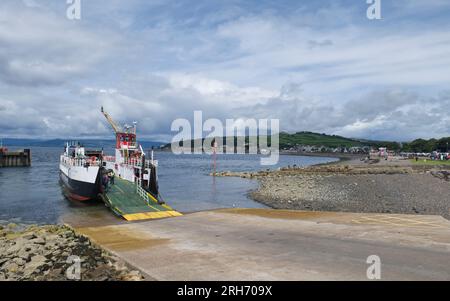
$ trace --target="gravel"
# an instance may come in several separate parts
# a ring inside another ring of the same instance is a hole
[[[450,182],[429,172],[416,172],[362,173],[354,174],[350,172],[335,173],[336,171],[315,173],[316,172],[303,172],[273,173],[259,178],[260,186],[258,190],[251,193],[253,199],[270,207],[280,209],[291,209],[321,211],[361,212],[382,213],[422,214],[440,215],[450,220]]]

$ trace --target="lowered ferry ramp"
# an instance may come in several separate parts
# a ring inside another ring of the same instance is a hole
[[[110,185],[108,191],[103,195],[104,201],[109,208],[116,214],[122,217],[126,220],[129,221],[164,218],[169,217],[181,216],[182,214],[174,210],[169,206],[165,204],[160,204],[157,199],[140,187],[130,182],[117,177],[116,176],[114,183]]]

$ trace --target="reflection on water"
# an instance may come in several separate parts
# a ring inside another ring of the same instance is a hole
[[[59,179],[58,165],[61,148],[53,148],[33,147],[32,152],[32,168],[16,168],[0,169],[0,220],[36,223],[53,223],[58,221],[61,216],[69,213],[84,214],[108,210],[100,203],[96,202],[86,203],[72,202],[64,198],[58,183]],[[247,198],[248,191],[257,188],[257,182],[253,180],[227,177],[211,177],[212,163],[211,157],[207,155],[183,155],[177,156],[167,152],[155,153],[155,157],[159,160],[159,178],[160,190],[166,202],[179,211],[188,212],[211,209],[236,207],[257,208],[263,206]],[[259,156],[253,155],[217,155],[217,171],[250,171],[264,169],[260,164]],[[278,165],[271,168],[296,164],[297,166],[316,164],[331,161],[336,159],[293,156],[281,156]]]

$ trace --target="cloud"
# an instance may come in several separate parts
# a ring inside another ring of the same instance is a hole
[[[13,85],[24,86],[60,85],[69,80],[89,74],[92,70],[93,65],[109,56],[114,48],[113,38],[101,36],[97,33],[84,30],[65,19],[63,14],[57,16],[52,12],[30,4],[35,2],[26,2],[26,6],[19,3],[13,4],[7,2],[0,5],[3,12],[0,16],[0,42],[3,46],[0,50],[0,80]]]
[[[36,0],[22,0],[23,3],[28,7],[40,7],[40,5],[39,4],[34,1]]]
[[[386,90],[369,93],[358,99],[353,99],[337,104],[316,99],[310,99],[304,95],[299,84],[291,83],[282,88],[279,95],[262,104],[249,107],[242,111],[251,113],[241,114],[242,118],[250,118],[254,116],[261,118],[274,118],[279,119],[281,128],[287,131],[294,132],[301,130],[331,133],[357,138],[388,139],[399,141],[406,141],[422,137],[428,138],[447,136],[450,120],[448,116],[450,101],[450,91],[441,93],[435,97],[428,97],[406,90]]]
[[[170,124],[176,118],[192,118],[194,110],[202,110],[205,118],[280,118],[281,129],[291,131],[308,130],[358,137],[405,140],[418,137],[448,135],[450,64],[450,24],[448,20],[446,1],[399,1],[383,3],[383,21],[368,21],[365,15],[367,4],[355,5],[353,1],[323,1],[317,2],[281,1],[277,2],[227,1],[119,1],[82,1],[82,20],[74,22],[65,18],[66,3],[51,1],[19,1],[5,0],[0,5],[0,127],[3,135],[22,136],[67,137],[83,135],[110,137],[111,131],[98,110],[103,105],[120,122],[138,121],[140,134],[144,137],[171,140]]]
[[[327,39],[322,41],[318,41],[312,40],[308,41],[309,46],[311,49],[316,48],[331,46],[333,45],[333,42],[331,40]]]

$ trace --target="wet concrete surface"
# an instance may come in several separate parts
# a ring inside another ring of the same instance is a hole
[[[381,280],[450,280],[450,222],[439,216],[315,212],[263,209],[226,209],[187,214],[181,217],[132,223],[122,221],[106,211],[90,212],[81,218],[67,216],[62,219],[74,228],[156,280],[367,280],[366,271],[369,266],[366,262],[369,255],[378,255],[381,260]]]

